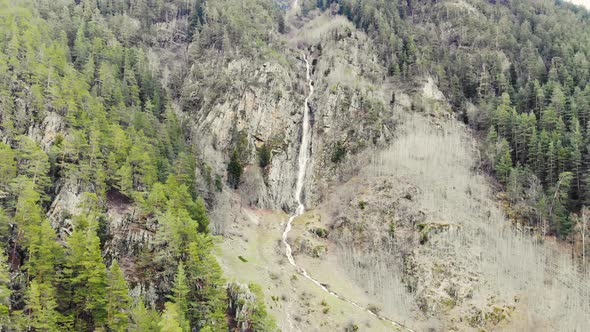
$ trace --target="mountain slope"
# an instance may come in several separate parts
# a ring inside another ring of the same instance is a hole
[[[0,237],[4,242],[0,263],[0,324],[5,331],[116,331],[435,330],[586,330],[590,317],[586,207],[589,201],[589,16],[586,10],[559,2],[461,0],[457,1],[302,0],[293,2],[264,0],[52,1],[0,1]],[[287,215],[296,215],[289,231]]]

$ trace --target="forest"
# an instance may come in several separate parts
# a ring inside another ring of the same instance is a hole
[[[190,331],[193,327],[205,331],[228,331],[228,296],[221,270],[211,252],[214,246],[205,203],[199,195],[195,175],[194,151],[179,120],[172,109],[171,99],[149,55],[151,46],[173,41],[153,40],[159,22],[184,17],[171,38],[176,42],[189,42],[192,32],[204,17],[200,1],[17,1],[1,0],[0,6],[0,228],[3,245],[0,266],[0,325],[4,331]],[[150,245],[140,248],[139,264],[144,271],[133,283],[150,280],[160,285],[154,301],[131,295],[131,286],[124,275],[125,266],[104,249],[112,235],[107,222],[107,207],[112,197],[134,206],[139,219],[150,224],[154,235]],[[79,213],[67,217],[72,229],[57,231],[46,215],[58,193],[63,186],[73,186],[81,198],[74,210]],[[272,330],[273,322],[266,315],[263,302],[258,302],[252,311],[256,318],[246,323]]]
[[[471,126],[482,138],[481,150],[482,168],[494,176],[502,187],[512,216],[538,232],[568,239],[587,228],[585,207],[590,204],[590,64],[588,60],[590,49],[590,13],[582,7],[559,1],[467,1],[463,2],[391,1],[318,0],[305,2],[302,11],[328,8],[347,17],[359,28],[367,32],[376,43],[382,61],[390,76],[412,83],[427,75],[432,75],[451,103],[458,117]],[[419,100],[413,107],[420,109]]]
[[[241,0],[119,0],[0,0],[0,240],[0,327],[5,331],[225,331],[241,326],[254,331],[275,331],[277,326],[266,310],[259,285],[229,287],[213,254],[216,238],[210,230],[208,191],[238,189],[245,162],[238,146],[227,152],[228,174],[215,174],[195,156],[200,154],[183,117],[196,109],[214,104],[231,85],[232,77],[215,68],[202,66],[202,59],[219,57],[220,64],[236,58],[286,61],[278,50],[289,29],[284,20],[285,1],[254,0],[246,6]],[[590,189],[590,11],[561,1],[498,0],[480,1],[302,0],[300,17],[318,9],[346,17],[371,38],[389,78],[416,87],[425,76],[434,77],[459,119],[469,125],[480,139],[480,167],[494,178],[510,216],[526,225],[533,231],[572,242],[586,235]],[[108,221],[114,206],[131,210],[150,240],[132,249],[137,253],[132,264],[111,249],[115,232]],[[68,227],[53,224],[49,217],[63,188],[71,188],[78,200],[64,219]],[[179,71],[166,74],[159,69],[159,55],[179,53]],[[272,150],[263,145],[258,162],[263,169],[271,162]],[[259,295],[251,307],[235,299],[241,291]],[[190,67],[192,76],[209,83],[207,90],[185,80]],[[144,284],[160,284],[147,299]],[[421,111],[420,100],[413,100],[412,109]]]

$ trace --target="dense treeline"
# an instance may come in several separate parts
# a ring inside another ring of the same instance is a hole
[[[583,8],[559,2],[541,1],[465,1],[461,2],[399,1],[318,0],[305,2],[304,8],[314,6],[340,12],[372,36],[390,75],[410,80],[427,75],[434,76],[454,107],[459,110],[462,118],[487,135],[483,156],[486,168],[495,173],[499,181],[505,185],[512,206],[520,216],[547,232],[563,236],[571,234],[579,218],[569,213],[580,211],[582,205],[590,203],[590,92],[588,56],[590,52],[590,13]],[[477,105],[478,110],[474,110],[470,103]]]
[[[220,268],[211,253],[213,245],[205,203],[197,194],[194,151],[188,144],[155,64],[150,57],[148,46],[174,42],[189,42],[196,26],[202,24],[204,9],[202,1],[34,1],[24,1],[17,5],[7,0],[0,0],[0,177],[0,235],[3,244],[0,268],[0,329],[36,331],[189,331],[194,328],[204,331],[227,331],[228,298]],[[144,275],[133,278],[161,282],[156,303],[130,297],[123,267],[116,257],[104,256],[103,248],[109,242],[108,201],[113,196],[135,206],[137,219],[155,226],[154,240],[143,248],[136,267]],[[66,186],[72,187],[80,198],[75,215],[69,217],[73,229],[56,233],[46,214],[59,191]],[[157,33],[159,29],[173,32],[169,35]],[[153,40],[156,35],[168,39]]]

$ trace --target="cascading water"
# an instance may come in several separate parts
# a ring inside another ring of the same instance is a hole
[[[306,64],[306,77],[309,88],[309,93],[305,100],[302,128],[302,137],[301,144],[298,156],[298,167],[295,191],[295,196],[297,203],[297,207],[295,211],[289,218],[282,236],[282,241],[286,248],[286,255],[291,265],[303,276],[326,292],[337,298],[342,300],[360,309],[365,311],[381,320],[387,321],[398,327],[403,328],[409,331],[414,331],[403,325],[370,310],[360,305],[353,301],[349,300],[330,290],[320,282],[310,276],[304,268],[296,264],[292,254],[292,249],[287,240],[288,235],[291,230],[293,220],[304,213],[305,207],[301,197],[305,178],[307,163],[309,159],[310,128],[309,101],[314,91],[313,81],[311,77],[311,67],[307,57],[304,53],[303,58]]]
[[[313,93],[314,90],[310,72],[310,65],[306,55],[303,56],[306,63],[306,75],[310,91],[305,101],[303,119],[302,141],[298,156],[298,167],[295,192],[295,196],[297,203],[297,207],[294,214],[292,214],[288,220],[286,227],[282,235],[282,240],[286,247],[286,255],[291,265],[295,267],[305,276],[310,280],[315,281],[307,275],[305,270],[297,266],[292,255],[292,249],[287,240],[288,233],[290,232],[292,225],[292,221],[297,217],[304,213],[305,208],[302,202],[301,197],[305,177],[307,162],[309,158],[309,137],[310,133],[309,114],[309,107],[308,102]],[[322,287],[319,283],[315,282]]]

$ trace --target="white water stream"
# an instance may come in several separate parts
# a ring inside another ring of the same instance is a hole
[[[307,164],[310,156],[309,152],[310,134],[310,119],[309,100],[313,94],[314,90],[313,81],[311,77],[311,66],[307,56],[304,53],[303,58],[306,64],[306,78],[308,82],[309,89],[309,93],[305,101],[302,128],[302,137],[301,144],[298,156],[298,167],[295,191],[295,197],[297,201],[297,207],[295,211],[289,218],[282,236],[282,241],[286,248],[286,255],[291,265],[303,276],[326,292],[337,298],[342,300],[372,315],[381,320],[387,321],[397,327],[403,328],[409,331],[414,331],[407,327],[372,311],[367,308],[360,305],[353,301],[349,300],[330,290],[323,284],[309,275],[304,268],[296,264],[292,254],[292,249],[287,240],[288,235],[291,230],[293,220],[304,213],[305,207],[301,197],[305,179]]]

